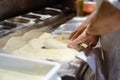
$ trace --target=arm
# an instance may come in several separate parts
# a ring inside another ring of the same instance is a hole
[[[95,19],[88,28],[87,31],[88,34],[95,35],[105,35],[113,32],[120,29],[120,10],[119,9],[114,7],[108,2],[103,2],[96,15],[96,18]]]
[[[113,7],[110,3],[106,2],[104,2],[99,9],[96,14],[96,15],[93,16],[96,17],[91,19],[94,21],[89,21],[89,20],[86,22],[90,22],[88,23],[86,23],[87,24],[83,27],[82,25],[83,29],[81,31],[81,28],[74,32],[71,36],[73,37],[72,41],[67,45],[69,46],[74,45],[85,42],[85,41],[90,42],[92,42],[92,45],[95,45],[97,43],[98,37],[97,35],[102,35],[109,34],[117,30],[120,30],[120,10],[117,8]],[[84,24],[86,24],[84,23],[82,23]],[[91,25],[90,23],[91,22]]]

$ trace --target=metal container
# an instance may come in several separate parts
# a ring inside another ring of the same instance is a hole
[[[43,80],[61,80],[59,76],[57,74],[58,69],[60,68],[60,64],[55,62],[53,62],[42,60],[34,60],[23,58],[24,57],[13,56],[6,54],[1,54],[0,52],[0,69],[2,69],[12,71],[23,73],[32,75],[33,76],[37,76],[41,75],[43,76]],[[33,80],[27,77],[23,78],[25,79],[21,78],[18,79],[20,80]],[[18,74],[17,76],[19,76]]]

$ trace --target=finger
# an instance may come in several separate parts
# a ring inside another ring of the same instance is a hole
[[[87,27],[81,27],[81,29],[77,30],[77,32],[71,37],[71,41],[72,40],[76,39],[80,34],[81,36],[81,34],[85,29]]]
[[[69,38],[69,39],[74,40],[76,38],[83,32],[87,25],[88,24],[84,23],[82,24],[76,29],[72,32]]]
[[[73,40],[77,38],[82,32],[83,31],[78,31],[75,33],[74,34],[71,38],[71,40]]]
[[[79,37],[69,43],[68,46],[69,47],[79,44],[86,41],[87,39],[84,35],[80,35]]]
[[[71,39],[77,31],[78,30],[74,30],[69,37],[69,39]]]

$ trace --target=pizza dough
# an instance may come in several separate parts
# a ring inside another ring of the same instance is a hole
[[[55,60],[59,61],[63,61],[67,62],[72,60],[76,57],[75,56],[78,52],[79,51],[69,48],[67,48],[67,41],[64,42],[64,41],[62,38],[62,37],[59,36],[58,38],[57,35],[53,35],[48,33],[45,33],[42,35],[37,39],[33,39],[28,42],[28,44],[27,44],[23,47],[17,50],[12,53],[13,55],[17,55],[30,58],[45,59]],[[47,48],[49,49],[43,49],[42,47],[46,47],[47,44]],[[63,40],[63,42],[61,42],[61,40]],[[51,43],[55,42],[54,43],[54,44]],[[58,40],[56,40],[57,38]],[[58,41],[59,39],[60,41]],[[46,43],[46,41],[48,42]],[[50,41],[48,41],[47,40],[48,40]],[[49,45],[49,48],[48,47]]]
[[[4,50],[10,53],[11,53],[16,50],[22,47],[27,44],[28,40],[28,39],[21,37],[13,37],[9,39],[3,49]]]
[[[48,38],[50,39],[47,39],[44,43],[45,48],[50,49],[63,49],[68,48],[67,45],[67,43],[62,43],[62,42],[52,38]]]
[[[67,45],[68,41],[69,43],[68,36],[64,35],[53,35],[49,33],[44,33],[43,35],[39,37],[39,39],[43,44],[45,48],[50,49],[59,49],[68,48]]]
[[[37,38],[44,32],[41,32],[41,29],[33,29],[35,30],[31,30],[23,35],[23,38],[26,38],[30,40],[36,38]]]
[[[25,46],[25,47],[15,51],[15,52],[12,53],[15,55],[17,55],[30,58],[41,59],[45,59],[54,60],[67,62],[75,59],[75,55],[79,52],[73,49],[39,49],[39,50],[31,48],[32,47]]]
[[[11,53],[16,50],[22,47],[23,47],[32,39],[38,38],[40,36],[41,32],[38,32],[42,29],[38,29],[36,30],[32,30],[26,33],[25,35],[17,37],[13,37],[9,39],[3,48],[3,50],[7,51],[7,52]]]
[[[59,61],[63,61],[67,62],[72,60],[76,57],[75,56],[78,52],[78,51],[67,47],[67,44],[69,41],[66,37],[62,35],[63,36],[59,35],[53,35],[49,33],[44,33],[44,34],[39,37],[40,38],[35,38],[29,41],[29,40],[30,39],[26,40],[28,38],[20,37],[14,37],[9,40],[4,48],[4,50],[10,51],[12,55],[16,55],[30,58],[45,59],[55,60]]]
[[[8,35],[1,38],[0,39],[0,48],[3,48],[7,42],[10,38],[20,36],[24,35],[25,31],[26,32],[28,31],[25,29],[23,29],[14,33],[12,33]]]

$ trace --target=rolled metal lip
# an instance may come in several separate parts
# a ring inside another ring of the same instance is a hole
[[[24,19],[22,18],[10,18],[12,19],[7,19],[7,21],[17,23],[27,23],[31,20]]]
[[[58,8],[59,9],[57,10],[59,11],[53,10],[53,9],[57,9],[57,8],[54,8],[53,6],[52,10],[50,9],[52,8],[45,8],[42,10],[48,11],[49,14],[49,11],[53,13],[56,12],[55,14],[57,15],[43,14],[34,13],[34,11],[21,15],[8,19],[4,20],[3,22],[14,24],[16,25],[10,25],[14,27],[9,27],[13,29],[10,29],[6,30],[8,31],[3,31],[1,32],[2,34],[0,34],[0,37],[3,37],[11,33],[13,33],[17,31],[22,29],[26,29],[30,28],[31,29],[37,27],[35,28],[45,26],[50,24],[51,26],[51,29],[50,29],[46,32],[50,32],[54,30],[54,28],[52,28],[53,27],[57,27],[59,25],[72,17],[73,17],[73,12],[71,15],[71,11],[70,14],[66,14],[66,12],[70,11],[68,10],[67,9],[63,10]],[[2,35],[3,33],[5,35]],[[38,11],[40,11],[39,9]],[[3,28],[2,30],[4,30]],[[4,24],[3,25],[4,27]]]
[[[40,18],[40,16],[29,14],[24,14],[26,15],[22,15],[22,17],[25,17],[33,19]]]
[[[6,30],[7,30],[17,27],[17,25],[12,23],[6,22],[1,22],[0,25],[0,30],[3,30],[1,29]]]
[[[49,14],[53,16],[59,14],[60,12],[52,10],[43,10],[39,11],[35,11],[32,13],[43,14],[45,15],[46,13],[46,15]]]

